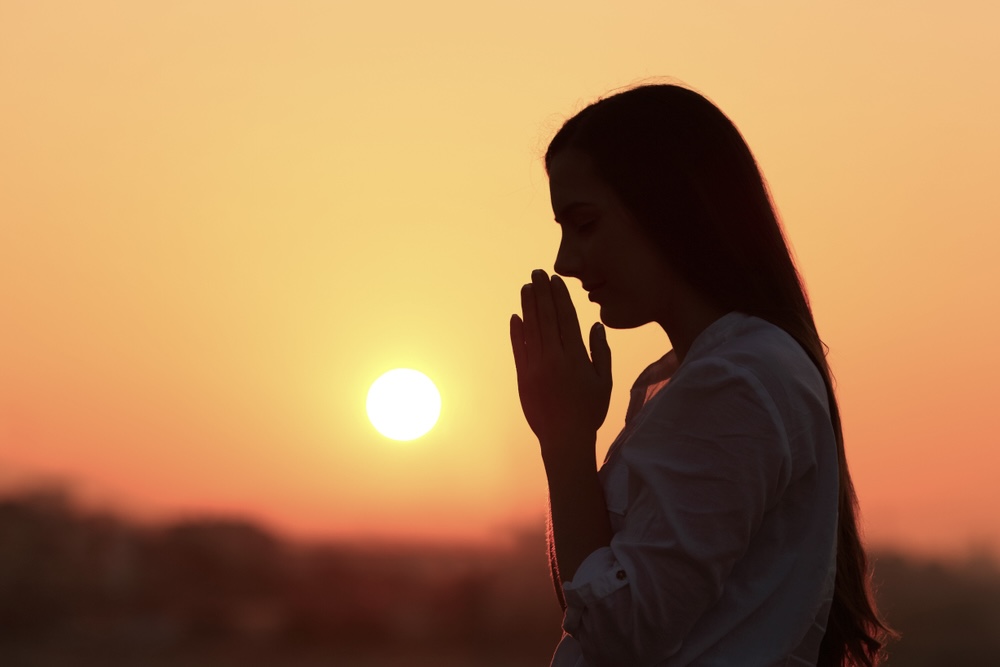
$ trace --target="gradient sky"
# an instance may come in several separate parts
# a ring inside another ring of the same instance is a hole
[[[0,483],[64,478],[86,498],[145,515],[208,512],[249,514],[291,534],[482,538],[543,516],[545,485],[536,445],[518,407],[506,325],[532,267],[552,268],[557,241],[540,154],[561,122],[602,93],[654,77],[671,77],[707,94],[736,122],[762,165],[803,273],[838,383],[848,451],[869,541],[930,552],[1000,545],[1000,438],[997,434],[1000,212],[1000,53],[995,38],[1000,12],[989,2],[773,3],[571,2],[394,2],[184,1],[165,3],[0,0]],[[376,434],[364,415],[365,392],[378,374],[397,365],[418,368],[436,380],[445,403],[438,427],[419,441],[399,444]],[[598,447],[605,450],[623,421],[627,388],[641,368],[670,348],[662,330],[610,331],[617,389]],[[585,327],[598,316],[575,280],[570,282]]]

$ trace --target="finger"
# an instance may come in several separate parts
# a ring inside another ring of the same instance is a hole
[[[524,353],[524,329],[522,320],[518,315],[514,314],[510,320],[510,336],[516,370],[519,374],[523,365]]]
[[[543,270],[537,269],[531,273],[532,286],[535,297],[535,302],[540,339],[542,347],[556,349],[562,345],[559,336],[559,330],[549,277]]]
[[[541,346],[537,318],[534,290],[532,284],[524,284],[521,289],[521,298],[523,318],[523,334],[525,355],[524,360],[530,363],[539,353]]]
[[[561,276],[555,275],[552,278],[552,292],[558,325],[564,348],[575,353],[586,354],[579,323],[578,317],[567,287]]]
[[[590,332],[590,341],[591,355],[594,366],[597,373],[600,378],[610,384],[612,381],[612,367],[611,350],[607,340],[605,327],[599,322],[593,325]]]

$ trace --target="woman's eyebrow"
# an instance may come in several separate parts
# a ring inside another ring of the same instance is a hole
[[[575,202],[572,202],[562,207],[556,212],[555,221],[560,224],[563,224],[570,215],[581,208],[592,206],[592,204],[586,202],[579,201]]]

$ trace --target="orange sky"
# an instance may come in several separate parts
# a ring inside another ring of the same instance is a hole
[[[545,490],[536,446],[519,412],[506,326],[530,268],[551,268],[557,241],[540,154],[562,120],[602,93],[651,76],[673,76],[712,97],[740,126],[764,169],[804,274],[839,385],[848,449],[870,541],[936,552],[1000,543],[996,402],[1000,213],[994,181],[1000,170],[1000,51],[994,44],[1000,11],[984,3],[769,3],[764,11],[742,2],[680,7],[676,3],[508,2],[491,9],[469,2],[370,3],[199,1],[50,3],[4,0],[0,13],[0,483],[47,476],[70,479],[90,497],[141,512],[240,512],[301,535],[369,533],[472,537],[542,516]],[[444,403],[441,422],[428,436],[407,445],[375,434],[364,415],[365,391],[381,372],[395,366],[419,367],[439,384]],[[610,331],[617,391],[599,445],[606,449],[623,419],[626,390],[640,369],[668,349],[662,330]],[[572,281],[582,320],[589,326],[597,311]]]

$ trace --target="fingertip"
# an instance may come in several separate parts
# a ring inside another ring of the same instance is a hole
[[[591,349],[599,354],[603,357],[610,357],[610,346],[608,342],[606,329],[601,322],[596,322],[591,329]]]
[[[516,357],[519,351],[519,347],[524,345],[523,332],[523,324],[520,318],[517,314],[511,316],[509,324],[509,334],[514,352]]]

